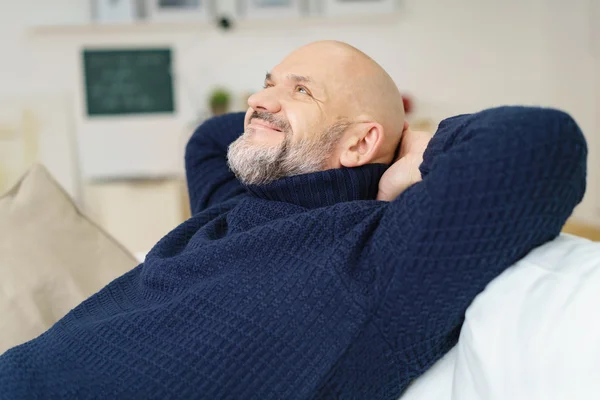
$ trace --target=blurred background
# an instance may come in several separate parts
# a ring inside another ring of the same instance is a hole
[[[292,50],[313,40],[334,39],[345,41],[366,52],[388,71],[404,94],[412,125],[434,130],[442,118],[498,105],[513,104],[553,106],[571,113],[587,136],[590,150],[587,195],[572,217],[588,225],[600,227],[600,2],[591,0],[221,0],[0,0],[0,192],[9,188],[36,162],[44,164],[83,211],[134,253],[144,253],[166,233],[189,216],[183,165],[184,146],[196,126],[213,114],[245,110],[247,96],[261,88],[265,74]]]

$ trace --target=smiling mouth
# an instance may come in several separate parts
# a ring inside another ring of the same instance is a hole
[[[278,132],[282,132],[282,130],[278,128],[274,125],[262,120],[254,118],[255,119],[250,120],[250,124],[259,127],[270,129]]]

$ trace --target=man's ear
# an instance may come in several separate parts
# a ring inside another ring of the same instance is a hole
[[[340,164],[345,167],[356,167],[371,163],[376,157],[383,142],[383,127],[377,123],[373,122],[371,123],[362,123],[355,127],[343,141],[340,157]]]

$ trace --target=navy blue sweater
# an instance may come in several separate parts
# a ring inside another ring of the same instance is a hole
[[[187,146],[186,162],[193,217],[169,233],[149,253],[146,262],[119,278],[81,304],[41,336],[0,356],[0,398],[5,399],[41,398],[314,399],[396,399],[411,380],[419,376],[455,344],[466,308],[493,278],[533,248],[555,237],[585,191],[586,143],[576,123],[565,113],[549,109],[506,107],[444,120],[426,151],[421,168],[423,179],[390,203],[374,200],[385,164],[334,170],[286,178],[264,186],[243,187],[226,167],[226,148],[242,131],[242,113],[209,120],[198,129]]]

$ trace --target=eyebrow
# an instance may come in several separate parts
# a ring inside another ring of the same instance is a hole
[[[311,78],[307,76],[303,76],[294,74],[289,74],[288,76],[287,74],[287,79],[293,80],[294,82],[299,83],[311,83],[313,82]],[[272,74],[268,71],[265,76],[265,81],[272,81]]]

